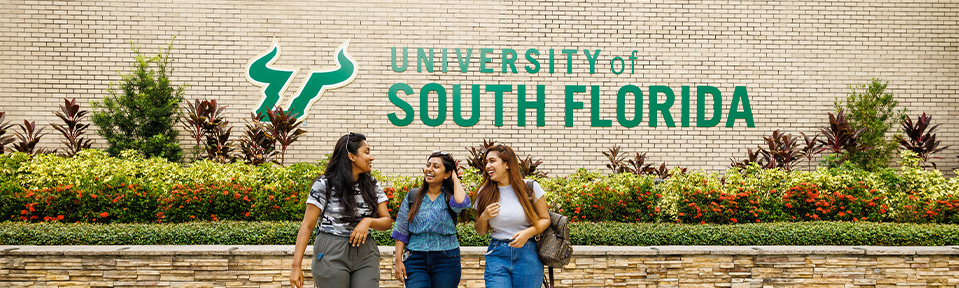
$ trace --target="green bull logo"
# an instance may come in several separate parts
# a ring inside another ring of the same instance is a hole
[[[321,98],[324,92],[348,85],[356,78],[358,68],[355,60],[346,52],[350,40],[346,40],[336,51],[335,55],[336,69],[321,71],[312,71],[299,90],[284,110],[297,118],[304,119],[308,116],[311,106]],[[278,60],[280,52],[280,45],[275,41],[271,48],[264,53],[253,58],[247,66],[247,80],[257,86],[264,87],[261,91],[262,96],[253,112],[261,116],[261,121],[267,121],[266,112],[276,107],[282,101],[283,95],[294,79],[299,69],[270,68]]]

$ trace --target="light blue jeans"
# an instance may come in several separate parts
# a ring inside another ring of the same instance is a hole
[[[538,257],[538,252],[536,243],[531,238],[522,248],[514,248],[509,246],[510,241],[504,240],[492,239],[485,255],[486,262],[484,274],[485,286],[490,287],[537,288],[541,287],[544,274],[543,271],[544,266]]]

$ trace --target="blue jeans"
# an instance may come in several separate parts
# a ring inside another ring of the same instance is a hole
[[[541,287],[544,274],[543,271],[544,266],[538,257],[538,252],[536,243],[531,239],[521,248],[514,248],[509,246],[509,240],[504,240],[492,239],[485,256],[486,262],[484,274],[485,286],[500,288],[504,287],[523,288],[537,288]]]
[[[447,287],[454,288],[458,286],[461,276],[460,248],[450,250],[426,252],[411,251],[410,255],[404,262],[408,278],[404,281],[407,288],[420,287]]]

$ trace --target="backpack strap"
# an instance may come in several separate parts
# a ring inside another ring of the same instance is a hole
[[[319,221],[318,222],[314,231],[314,237],[318,235],[320,232],[320,228],[324,219],[327,210],[331,201],[331,194],[329,185],[328,181],[325,186],[326,198],[326,202],[317,221]]]
[[[535,203],[535,195],[534,186],[535,180],[529,179],[524,179],[524,181],[528,189],[527,193],[529,198],[531,202]]]
[[[449,200],[452,199],[452,194],[441,188],[441,190],[446,197],[447,201],[446,202],[446,209],[451,218],[450,218],[453,222],[455,227],[457,220],[457,213],[453,210],[449,204]],[[420,188],[416,188],[409,191],[406,196],[407,203],[410,208],[414,205],[415,199],[414,197],[411,197],[411,195],[416,195],[419,189]]]

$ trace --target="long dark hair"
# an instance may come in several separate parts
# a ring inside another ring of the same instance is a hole
[[[328,202],[337,197],[344,207],[344,215],[340,220],[354,224],[367,216],[357,215],[358,206],[353,189],[354,184],[352,170],[352,162],[349,158],[349,154],[356,154],[359,148],[366,137],[362,134],[351,132],[340,137],[336,143],[328,164],[324,173],[316,178],[318,182],[323,177],[327,180],[326,198]],[[368,172],[360,174],[358,180],[360,193],[364,201],[371,209],[374,216],[379,214],[374,188],[377,181]]]
[[[453,194],[453,182],[452,177],[457,177],[455,167],[455,162],[451,155],[447,153],[438,151],[431,154],[427,160],[437,157],[440,159],[445,170],[444,173],[451,172],[451,177],[444,180],[441,188],[443,189],[448,198]],[[415,198],[413,204],[409,209],[408,216],[408,220],[412,221],[417,213],[422,202],[423,196],[429,189],[429,185],[424,177],[422,184],[415,195]],[[456,218],[452,220],[456,223]]]
[[[528,221],[532,223],[539,219],[538,215],[535,211],[533,204],[529,198],[533,191],[529,191],[529,187],[525,183],[519,165],[518,159],[514,151],[508,146],[500,144],[489,148],[483,156],[483,159],[487,159],[489,152],[497,152],[500,159],[507,164],[508,170],[507,174],[511,185],[523,209]],[[481,215],[487,206],[500,200],[499,193],[496,182],[491,180],[488,173],[483,173],[484,180],[480,187],[476,197],[476,205],[477,215]]]

